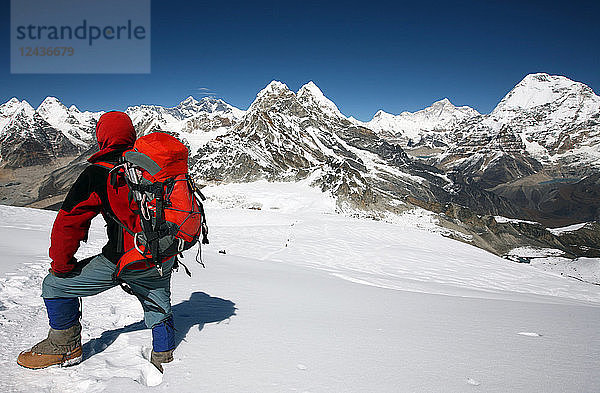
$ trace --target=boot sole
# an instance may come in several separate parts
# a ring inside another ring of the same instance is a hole
[[[81,354],[80,356],[70,359],[65,360],[64,362],[59,365],[62,367],[67,367],[76,365],[80,363],[81,363],[83,357]]]

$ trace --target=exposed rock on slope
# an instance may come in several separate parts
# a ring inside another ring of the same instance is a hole
[[[368,209],[398,207],[398,201],[408,196],[427,202],[441,201],[445,203],[460,200],[468,206],[487,212],[498,212],[514,214],[513,208],[494,195],[453,182],[438,169],[410,159],[400,146],[388,142],[369,129],[356,124],[342,115],[334,104],[311,82],[301,88],[296,95],[286,85],[274,81],[259,93],[242,120],[227,133],[207,143],[192,160],[194,172],[206,180],[231,181],[250,181],[262,178],[273,180],[296,180],[309,177],[324,190],[329,190],[337,197],[340,205]],[[492,198],[498,203],[491,205]]]
[[[314,185],[335,195],[341,210],[359,209],[379,216],[419,206],[438,213],[441,225],[451,229],[457,237],[499,254],[517,243],[568,250],[561,240],[532,224],[496,223],[490,215],[537,220],[549,226],[567,225],[576,222],[598,220],[600,139],[599,135],[600,99],[589,87],[566,78],[532,73],[515,86],[489,115],[482,115],[468,107],[456,107],[444,99],[421,111],[393,116],[380,111],[370,123],[364,123],[345,117],[314,83],[310,82],[295,93],[279,82],[274,81],[261,91],[247,111],[242,111],[218,99],[206,98],[199,101],[189,97],[173,108],[145,105],[127,108],[139,135],[158,130],[175,134],[190,148],[192,172],[204,181],[243,182],[261,179],[292,181],[309,178]],[[35,110],[24,101],[13,99],[0,107],[0,196],[13,205],[35,203],[43,207],[54,206],[83,167],[93,141],[93,128],[101,113],[80,112],[75,106],[68,108],[50,96]],[[30,164],[36,173],[29,182],[14,181],[15,174]],[[70,161],[64,168],[57,167],[57,160]]]

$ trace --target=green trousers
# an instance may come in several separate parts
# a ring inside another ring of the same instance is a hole
[[[79,268],[68,277],[62,278],[49,274],[45,277],[42,287],[42,298],[75,298],[95,295],[119,285],[112,277],[116,266],[101,254],[94,257],[86,264]],[[142,271],[124,269],[119,278],[126,282],[138,296],[144,311],[144,320],[147,327],[151,328],[171,316],[170,287],[170,281],[174,258],[163,264],[163,276],[159,275],[157,269],[151,268]],[[123,292],[122,296],[131,296]],[[160,306],[161,310],[156,305]]]

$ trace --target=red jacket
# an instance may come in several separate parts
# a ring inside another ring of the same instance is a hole
[[[79,247],[81,241],[87,241],[88,232],[92,219],[99,214],[103,215],[107,225],[108,241],[101,252],[112,262],[117,263],[122,254],[133,247],[133,238],[109,216],[114,215],[133,232],[140,232],[139,216],[135,214],[136,207],[128,198],[129,190],[123,179],[116,178],[116,184],[111,184],[108,167],[116,163],[124,151],[131,149],[136,137],[135,130],[129,117],[124,112],[108,112],[101,116],[96,127],[96,136],[101,150],[88,159],[92,164],[83,171],[70,190],[54,222],[49,253],[52,269],[55,273],[64,274],[73,270],[76,265],[75,254]],[[109,165],[96,165],[108,162]]]

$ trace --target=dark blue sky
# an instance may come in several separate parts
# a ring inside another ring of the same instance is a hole
[[[245,110],[261,89],[273,79],[280,80],[294,90],[312,79],[344,114],[367,120],[379,109],[394,113],[421,109],[446,96],[456,105],[469,105],[484,113],[491,111],[501,98],[528,73],[543,72],[563,75],[589,85],[598,93],[600,89],[600,24],[596,21],[600,11],[599,1],[557,3],[545,1],[485,1],[343,2],[279,1],[209,2],[171,0],[152,2],[152,74],[145,75],[11,75],[9,54],[9,2],[4,0],[1,25],[4,60],[0,65],[0,100],[4,102],[14,96],[27,100],[36,107],[46,95],[56,96],[67,105],[76,104],[81,110],[112,110],[140,104],[175,105],[189,95],[201,98],[206,88],[233,105]]]

